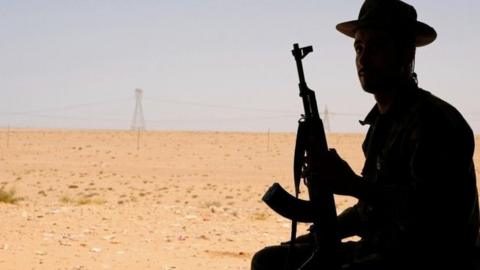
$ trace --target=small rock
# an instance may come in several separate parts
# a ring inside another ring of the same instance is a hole
[[[98,253],[101,252],[101,248],[97,247],[95,247],[91,249],[91,253],[92,252]]]
[[[115,235],[107,235],[101,238],[104,240],[105,240],[109,241],[113,239],[114,237],[115,239]]]
[[[55,214],[61,212],[61,209],[57,208],[53,209],[50,211],[50,213]]]
[[[45,251],[36,251],[36,253],[34,254],[41,256],[43,256],[47,254]]]
[[[200,235],[198,238],[199,239],[206,240],[210,239],[205,235]]]
[[[185,218],[190,220],[193,219],[197,219],[197,216],[192,214],[193,215],[186,215]]]
[[[70,246],[72,245],[66,242],[67,241],[58,240],[59,244],[63,246]]]

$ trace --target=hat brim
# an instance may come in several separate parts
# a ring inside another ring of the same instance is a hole
[[[437,35],[436,31],[428,25],[422,22],[416,21],[414,27],[415,37],[416,35],[415,43],[416,47],[419,47],[427,45],[431,43],[436,39]],[[337,24],[336,29],[340,32],[352,38],[355,38],[355,34],[359,27],[366,27],[376,25],[380,25],[372,22],[357,20],[353,20]]]

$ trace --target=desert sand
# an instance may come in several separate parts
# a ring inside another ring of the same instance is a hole
[[[0,134],[0,185],[4,192],[14,191],[13,198],[19,200],[14,203],[0,203],[0,269],[249,269],[250,259],[254,252],[265,246],[288,240],[291,222],[277,215],[261,202],[262,195],[273,182],[278,182],[292,191],[292,157],[295,133],[171,132],[142,132],[137,146],[137,132],[1,129]],[[361,152],[362,134],[335,134],[327,136],[329,143],[359,172],[364,160]],[[354,199],[346,197],[335,197],[339,211],[355,203]],[[474,161],[479,165],[480,157],[477,150]],[[308,225],[300,225],[299,232],[304,232]]]

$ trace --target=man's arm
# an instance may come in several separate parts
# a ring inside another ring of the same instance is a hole
[[[337,225],[338,230],[339,238],[342,239],[353,236],[359,236],[361,233],[360,226],[361,228],[362,221],[360,217],[358,209],[358,204],[344,210],[338,217]]]
[[[324,186],[329,188],[334,194],[350,196],[368,202],[387,202],[392,199],[392,197],[405,192],[409,192],[411,187],[407,186],[392,185],[386,184],[373,183],[363,180],[363,177],[356,174],[351,168],[346,161],[341,158],[334,149],[330,149],[313,167],[321,169],[314,169],[313,172],[318,174],[319,179],[322,179]],[[320,166],[323,164],[328,164],[328,166]]]
[[[358,205],[353,206],[346,209],[338,216],[337,225],[337,231],[340,239],[342,239],[353,236],[358,236],[362,233],[360,228],[362,223],[358,210]],[[311,233],[307,233],[296,238],[295,244],[314,244],[314,239]],[[285,242],[282,242],[282,245],[287,245],[291,242],[289,241]]]

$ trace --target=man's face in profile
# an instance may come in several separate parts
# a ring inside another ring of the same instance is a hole
[[[393,39],[385,32],[377,29],[363,28],[356,30],[354,46],[356,53],[356,65],[359,78],[362,87],[366,92],[373,93],[378,93],[388,91],[391,87],[392,83],[394,83],[399,79],[401,69],[398,61],[399,57]]]

